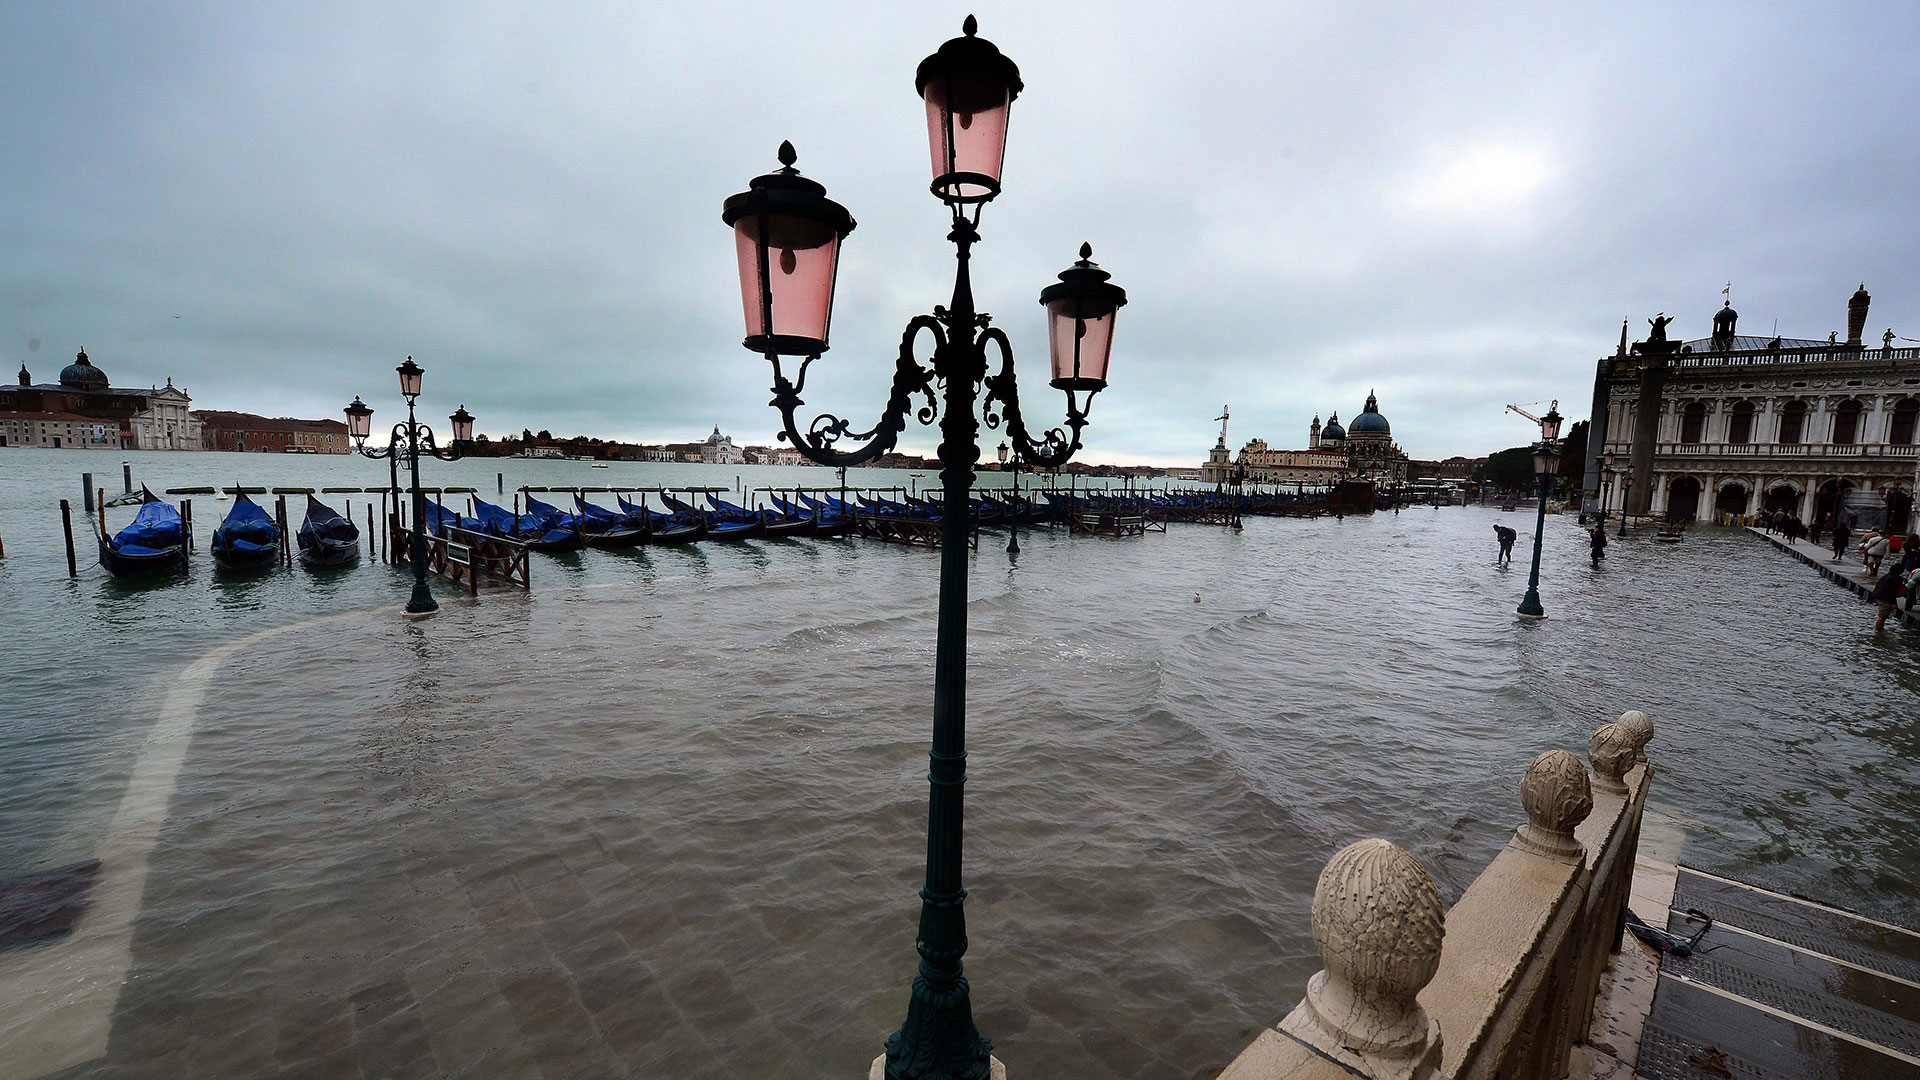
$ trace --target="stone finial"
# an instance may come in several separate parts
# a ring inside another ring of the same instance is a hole
[[[1623,777],[1635,764],[1635,751],[1626,731],[1617,723],[1610,723],[1599,728],[1590,738],[1588,745],[1589,760],[1593,769],[1593,787],[1612,795],[1623,796],[1629,791]]]
[[[1522,804],[1530,820],[1516,831],[1513,845],[1534,853],[1568,862],[1579,862],[1583,856],[1583,848],[1574,835],[1574,829],[1592,812],[1593,804],[1590,783],[1586,770],[1570,752],[1555,749],[1538,755],[1528,768],[1521,784]]]
[[[1417,860],[1387,840],[1371,839],[1352,844],[1330,859],[1316,886],[1311,928],[1326,967],[1310,979],[1305,999],[1280,1025],[1282,1030],[1377,1080],[1407,1080],[1435,1075],[1441,1050],[1438,1026],[1418,1003],[1417,994],[1437,972],[1444,929],[1444,910],[1435,884]]]
[[[1629,741],[1635,753],[1635,761],[1645,762],[1645,748],[1654,736],[1654,729],[1650,717],[1644,712],[1637,710],[1629,710],[1621,715],[1617,723],[1626,733]]]

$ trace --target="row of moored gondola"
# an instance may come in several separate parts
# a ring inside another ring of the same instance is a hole
[[[116,577],[134,577],[181,572],[186,568],[192,549],[192,536],[179,511],[143,487],[141,508],[131,524],[108,537],[104,532],[98,537],[101,565]],[[234,505],[212,535],[211,554],[217,566],[238,570],[266,568],[280,561],[282,550],[281,529],[265,509],[237,488]],[[308,495],[308,507],[297,536],[300,562],[313,568],[350,564],[359,558],[359,527],[332,509]]]

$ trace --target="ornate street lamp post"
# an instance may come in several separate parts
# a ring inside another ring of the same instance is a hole
[[[1630,470],[1621,475],[1621,482],[1623,490],[1622,520],[1619,528],[1618,537],[1623,539],[1627,528],[1628,516],[1627,506],[1630,502],[1630,493],[1634,483],[1634,475]]]
[[[449,417],[453,432],[452,446],[446,450],[438,449],[432,429],[415,419],[415,403],[421,391],[424,372],[409,355],[397,371],[408,408],[407,420],[395,424],[387,447],[369,448],[364,443],[370,433],[373,410],[356,397],[344,410],[357,452],[372,459],[406,460],[411,477],[412,523],[411,559],[414,573],[414,586],[405,610],[409,615],[426,615],[438,610],[426,580],[425,502],[418,471],[421,452],[450,463],[463,457],[463,447],[471,441],[474,419],[462,405]],[[392,484],[397,491],[397,476]]]
[[[1017,534],[1018,514],[1020,510],[1019,475],[1020,463],[1017,457],[1010,458],[1010,446],[1003,438],[997,449],[999,463],[1005,468],[1010,469],[1013,477],[1012,501],[1009,505],[1009,539],[1006,551],[1010,554],[1018,555],[1019,549]]]
[[[783,415],[782,437],[815,463],[858,465],[892,450],[910,415],[924,425],[939,419],[943,494],[941,559],[925,880],[916,946],[921,958],[903,1025],[886,1043],[885,1075],[891,1080],[988,1077],[991,1045],[975,1028],[961,960],[967,948],[962,867],[968,536],[980,409],[989,429],[1004,423],[1015,454],[1028,464],[1057,469],[1079,449],[1092,397],[1105,386],[1116,313],[1127,297],[1082,244],[1080,258],[1039,294],[1047,313],[1053,387],[1066,393],[1066,421],[1034,438],[1023,421],[1009,340],[974,304],[968,265],[982,207],[999,194],[1010,104],[1023,88],[1017,66],[978,33],[970,15],[962,31],[919,65],[914,85],[926,108],[932,160],[932,192],[949,210],[958,267],[950,303],[909,320],[901,341],[887,407],[873,428],[856,432],[847,420],[825,413],[803,428],[796,420],[807,370],[827,349],[839,247],[856,223],[843,207],[827,198],[823,186],[798,174],[790,142],[779,147],[780,171],[753,178],[747,191],[726,199],[722,219],[735,233],[748,347],[773,365],[772,405]],[[913,351],[922,334],[932,338],[932,360],[923,364]],[[989,371],[987,345],[999,354],[998,372]],[[781,357],[801,358],[791,379]]]
[[[1543,541],[1545,512],[1552,485],[1559,469],[1559,452],[1556,443],[1563,418],[1557,412],[1557,402],[1541,420],[1542,439],[1533,452],[1534,467],[1539,481],[1538,507],[1532,565],[1527,591],[1516,612],[1523,618],[1545,618],[1545,613],[1538,595],[1539,572]]]
[[[1601,527],[1603,531],[1609,515],[1610,492],[1617,475],[1613,466],[1609,465],[1602,470],[1602,488]]]

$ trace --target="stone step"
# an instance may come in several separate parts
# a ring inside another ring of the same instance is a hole
[[[1712,987],[1662,971],[1640,1050],[1635,1074],[1642,1080],[1701,1080],[1733,1078],[1744,1080],[1920,1080],[1920,1060],[1780,1012]]]
[[[1678,874],[1672,908],[1679,913],[1695,908],[1714,918],[1716,922],[1738,927],[1777,941],[1914,984],[1920,984],[1920,933],[1857,915],[1833,907],[1681,867]]]

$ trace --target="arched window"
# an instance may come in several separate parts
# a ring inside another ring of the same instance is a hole
[[[1701,442],[1706,408],[1704,403],[1696,401],[1687,404],[1683,409],[1680,432],[1680,442],[1684,444],[1696,444]]]
[[[1795,400],[1786,403],[1782,409],[1780,418],[1778,442],[1782,444],[1797,444],[1801,442],[1807,408],[1806,402]]]
[[[1897,445],[1912,445],[1915,441],[1917,421],[1920,421],[1920,400],[1908,398],[1899,402],[1893,409],[1888,441]]]
[[[1751,441],[1753,416],[1755,411],[1753,403],[1748,401],[1740,401],[1733,405],[1729,419],[1728,442],[1735,444],[1746,444]]]
[[[1862,405],[1859,401],[1850,399],[1842,402],[1836,407],[1832,443],[1840,445],[1851,445],[1858,441]]]

